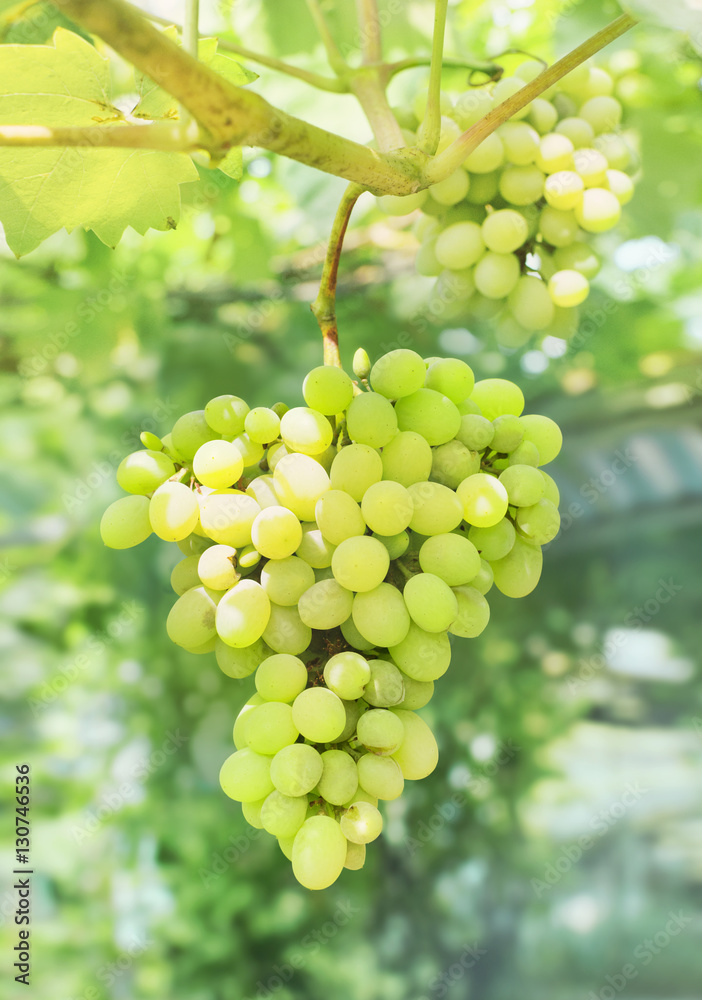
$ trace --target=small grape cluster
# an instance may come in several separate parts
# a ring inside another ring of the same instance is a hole
[[[223,764],[219,778],[225,794],[240,802],[247,822],[276,836],[300,883],[310,889],[326,888],[346,869],[364,865],[366,845],[380,834],[383,822],[377,801],[398,798],[406,781],[430,775],[439,757],[434,735],[416,711],[426,705],[451,659],[449,636],[475,637],[486,627],[490,612],[485,595],[493,585],[508,597],[523,597],[535,587],[542,570],[541,550],[559,532],[558,489],[541,467],[557,456],[563,440],[556,423],[542,415],[523,415],[524,397],[517,385],[502,379],[475,381],[471,367],[456,358],[424,358],[403,348],[382,356],[371,368],[365,351],[353,363],[358,383],[336,366],[315,367],[303,381],[304,406],[249,407],[241,398],[226,394],[181,417],[163,439],[144,433],[145,449],[125,457],[117,471],[117,482],[131,495],[115,501],[102,516],[101,531],[105,545],[120,549],[140,543],[152,533],[177,544],[184,554],[170,578],[178,597],[166,621],[169,638],[192,653],[214,652],[222,672],[236,679],[255,673],[256,694],[244,705],[233,728],[235,751]]]
[[[415,265],[421,275],[438,277],[434,296],[443,303],[442,318],[467,312],[488,319],[501,314],[496,337],[504,347],[522,347],[537,331],[568,339],[577,328],[577,307],[588,297],[590,280],[597,274],[601,263],[589,242],[591,235],[605,232],[618,224],[622,206],[631,200],[634,190],[633,152],[621,133],[622,105],[613,95],[614,79],[603,68],[582,65],[483,140],[453,175],[424,191],[406,197],[384,196],[378,202],[387,214],[404,215],[418,208],[424,213],[414,226],[420,244]],[[439,153],[502,101],[512,96],[543,70],[543,64],[530,59],[489,88],[470,89],[454,98],[442,93],[442,121]],[[416,129],[427,97],[420,93],[414,111],[403,112],[402,123]]]

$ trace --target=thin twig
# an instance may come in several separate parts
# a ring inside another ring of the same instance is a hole
[[[323,340],[324,364],[341,367],[338,342],[338,333],[335,306],[338,269],[344,238],[352,210],[358,198],[364,189],[356,184],[350,184],[345,191],[337,211],[331,231],[318,294],[315,300],[311,305],[311,309],[319,324]]]
[[[127,148],[179,152],[192,152],[203,147],[197,136],[189,137],[181,124],[158,123],[145,125],[120,125],[64,126],[50,127],[34,125],[0,125],[0,146],[25,148],[40,147]]]
[[[425,116],[418,133],[418,146],[424,152],[434,156],[439,142],[441,125],[440,94],[444,39],[448,0],[435,0],[434,26],[430,75],[427,104]]]
[[[476,57],[469,56],[464,58],[447,57],[443,58],[443,69],[468,69],[483,72],[491,78],[502,76],[503,68],[494,62],[480,60]],[[390,63],[385,64],[385,71],[390,79],[397,74],[408,69],[430,66],[432,57],[428,55],[419,55],[410,57]]]
[[[325,48],[330,66],[337,74],[343,76],[348,68],[347,64],[342,56],[330,31],[318,0],[306,0],[309,11]]]
[[[428,163],[424,177],[425,182],[432,184],[449,177],[482,141],[502,124],[590,57],[637,24],[635,19],[625,13],[544,71],[509,98],[494,108],[478,122],[460,136],[454,143]]]
[[[199,29],[199,0],[186,0],[184,25],[182,31],[182,43],[185,50],[196,59],[198,55]]]
[[[361,35],[361,41],[363,60],[363,64],[380,64],[382,60],[382,42],[377,0],[357,0],[358,19]]]

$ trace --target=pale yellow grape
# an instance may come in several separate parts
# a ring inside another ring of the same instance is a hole
[[[581,176],[574,171],[559,171],[550,175],[546,180],[544,188],[544,195],[547,202],[553,209],[566,210],[573,209],[581,200],[585,185]]]
[[[521,326],[530,331],[546,329],[554,320],[554,306],[546,283],[534,276],[525,275],[521,277],[509,297],[508,301],[509,307],[515,319]]]
[[[482,451],[489,446],[494,435],[494,428],[490,420],[477,413],[463,413],[461,421],[461,425],[455,437],[470,450]]]
[[[448,226],[441,232],[436,241],[436,257],[441,266],[453,270],[460,270],[472,266],[486,252],[480,225],[470,221],[461,221]]]
[[[242,814],[249,825],[257,829],[263,829],[263,825],[261,821],[261,810],[266,798],[250,802],[241,803],[242,809]]]
[[[498,185],[501,175],[501,171],[494,171],[487,174],[472,174],[470,180],[470,187],[466,199],[469,204],[480,207],[484,206],[492,200],[498,193]]]
[[[256,517],[260,512],[260,507],[253,498],[238,490],[229,489],[216,491],[205,498],[200,507],[200,523],[205,533],[217,543],[230,545],[237,548],[251,543],[251,528]]]
[[[340,627],[342,634],[348,644],[357,650],[364,652],[374,649],[374,644],[366,640],[357,629],[352,617],[343,622]]]
[[[298,655],[307,649],[311,641],[312,635],[310,627],[302,622],[297,607],[286,607],[271,603],[270,610],[270,617],[263,634],[263,639],[274,652]]]
[[[464,169],[459,168],[447,178],[429,187],[429,193],[438,204],[446,206],[452,206],[463,200],[469,189],[469,179],[468,175]]]
[[[182,596],[185,592],[193,587],[197,586],[202,582],[197,570],[198,562],[200,557],[196,555],[190,555],[183,559],[175,565],[171,573],[170,580],[171,587],[178,596]]]
[[[492,172],[501,166],[505,160],[505,153],[502,141],[497,133],[493,132],[485,138],[475,150],[467,156],[463,163],[464,168],[472,173],[481,174]]]
[[[377,798],[385,800],[394,800],[400,796],[404,787],[404,779],[400,767],[392,757],[382,757],[372,753],[363,755],[357,762],[358,782],[362,788]]]
[[[380,659],[368,660],[369,677],[360,696],[373,707],[388,707],[399,703],[404,698],[404,687],[403,676],[396,665],[387,660]]]
[[[317,528],[315,522],[303,523],[302,528],[303,535],[301,543],[296,551],[296,555],[315,569],[321,569],[331,566],[332,557],[336,547],[326,540],[322,534],[321,530]]]
[[[276,466],[283,457],[292,454],[282,442],[273,442],[268,448],[266,452],[266,459],[270,472],[274,473]]]
[[[407,528],[410,523],[414,510],[412,498],[406,487],[397,482],[385,480],[370,486],[364,495],[361,507],[363,518],[372,531],[388,536],[395,535]]]
[[[364,867],[366,856],[366,844],[357,844],[347,841],[347,853],[344,867],[349,870],[359,870]]]
[[[491,561],[501,558],[509,552],[514,544],[516,536],[515,528],[510,520],[506,517],[490,527],[471,527],[468,534],[469,539],[473,544],[482,558]]]
[[[237,550],[230,546],[224,545],[213,545],[200,555],[197,567],[197,572],[203,584],[214,590],[227,590],[234,586],[241,577],[237,569]]]
[[[428,366],[425,379],[425,387],[436,391],[447,397],[455,404],[462,402],[471,392],[475,383],[474,373],[468,364],[458,359],[452,358],[439,358],[434,360]]]
[[[537,165],[532,165],[507,167],[502,173],[499,180],[499,192],[505,200],[513,205],[524,206],[531,204],[536,201],[542,196],[545,178],[543,171]]]
[[[524,440],[516,449],[507,456],[508,465],[519,464],[531,465],[535,467],[539,466],[540,458],[538,450],[532,442]]]
[[[521,269],[519,260],[514,254],[508,253],[504,254],[488,251],[476,265],[474,276],[476,287],[483,296],[490,299],[500,299],[506,297],[515,286],[519,278]]]
[[[186,648],[196,647],[210,640],[215,634],[215,619],[218,595],[213,591],[202,585],[191,589],[177,599],[169,614],[166,625],[167,632],[171,641]]]
[[[148,497],[134,495],[121,498],[109,505],[102,517],[100,525],[100,532],[103,543],[110,548],[121,549],[132,547],[146,540],[152,532],[152,528],[149,515],[150,509],[150,502]]]
[[[354,397],[346,413],[346,426],[347,432],[352,441],[375,448],[379,448],[388,443],[397,432],[397,419],[394,408],[387,398],[376,392],[366,392]]]
[[[363,637],[375,646],[386,647],[399,643],[406,635],[410,626],[410,618],[401,595],[395,586],[383,582],[372,591],[356,594],[353,603],[352,612],[354,624]]]
[[[172,436],[170,433],[163,436],[162,443],[164,453],[176,463],[179,464],[184,464],[185,461],[174,446],[172,442]]]
[[[208,425],[215,431],[227,437],[232,438],[240,434],[244,431],[245,418],[250,409],[242,398],[228,394],[213,398],[206,405],[204,413]]]
[[[596,132],[610,132],[617,128],[621,122],[622,114],[622,107],[617,99],[607,95],[593,97],[581,106],[579,112],[580,117],[589,122]]]
[[[194,655],[202,655],[214,652],[216,644],[217,638],[218,637],[214,636],[207,641],[196,646],[191,646],[183,647],[188,652]]]
[[[261,570],[261,584],[273,603],[284,606],[295,606],[302,594],[314,584],[315,580],[313,568],[304,560],[296,556],[291,556],[284,559],[268,561]]]
[[[492,587],[494,582],[494,576],[491,565],[487,560],[481,559],[481,568],[478,574],[470,581],[470,585],[484,595],[488,593]]]
[[[303,385],[303,396],[307,405],[323,414],[332,415],[339,413],[345,410],[353,398],[353,383],[351,379],[342,369],[327,365],[323,365],[312,369],[305,378]]]
[[[308,818],[295,836],[292,851],[293,874],[300,884],[309,890],[319,890],[327,888],[334,883],[343,870],[347,852],[347,840],[336,820],[328,816],[319,815]]]
[[[574,151],[574,163],[577,174],[581,177],[586,188],[600,187],[604,186],[608,164],[604,155],[596,149],[588,148],[584,148]]]
[[[353,803],[340,817],[340,828],[343,834],[350,843],[365,844],[373,841],[381,834],[383,822],[381,814],[373,804],[360,800]]]
[[[263,445],[253,441],[248,435],[244,433],[234,438],[232,442],[242,456],[245,468],[249,468],[259,463],[263,457],[264,453]]]
[[[323,535],[331,544],[336,545],[348,538],[359,535],[363,535],[366,529],[366,524],[359,506],[348,494],[340,490],[329,490],[317,503],[315,509],[315,519]]]
[[[161,451],[141,450],[127,456],[120,462],[116,474],[117,483],[125,491],[134,494],[147,494],[152,492],[175,473],[175,467],[173,461]]]
[[[610,168],[620,170],[625,170],[630,164],[632,157],[632,152],[624,139],[619,135],[606,133],[597,136],[591,144],[596,149],[603,153],[607,161]]]
[[[274,473],[274,485],[280,504],[288,508],[302,521],[313,521],[316,502],[328,491],[331,486],[329,476],[319,463],[309,456],[298,454],[285,455],[277,464]]]
[[[388,709],[370,709],[360,716],[357,726],[357,738],[366,747],[376,753],[383,755],[389,755],[399,748],[403,738],[403,731],[402,726],[398,719]]]
[[[565,135],[558,133],[551,133],[541,138],[539,150],[535,158],[536,165],[546,174],[550,174],[560,171],[571,170],[573,166],[573,158],[574,146],[570,139]]]
[[[457,602],[449,586],[436,575],[428,573],[419,573],[407,580],[403,592],[403,598],[414,623],[424,630],[430,632],[441,632],[447,629],[458,613]]]
[[[457,601],[457,614],[447,630],[452,634],[464,638],[474,638],[481,634],[487,626],[490,616],[490,609],[486,598],[476,589],[470,586],[463,586],[454,589],[453,593]]]
[[[292,555],[298,548],[302,539],[302,527],[297,517],[291,510],[281,506],[273,506],[266,508],[258,513],[252,525],[251,532],[251,540],[259,553],[269,559],[283,559]]]
[[[476,88],[472,88],[462,93],[458,98],[450,113],[461,129],[465,130],[478,121],[494,107],[494,101],[488,90]],[[426,95],[422,95],[426,103]]]
[[[419,550],[419,564],[424,573],[434,574],[451,587],[467,583],[480,571],[480,557],[474,544],[466,537],[459,533],[449,532],[435,535],[426,539]]]
[[[528,117],[529,121],[537,131],[542,135],[547,133],[554,129],[558,120],[558,112],[551,102],[543,98],[536,98],[531,102]]]
[[[246,570],[251,569],[257,565],[261,559],[261,554],[257,551],[253,545],[248,545],[240,549],[238,553],[238,563],[242,570]]]
[[[612,95],[614,88],[614,81],[610,73],[600,67],[592,66],[589,69],[588,78],[583,90],[582,99],[586,100],[596,96],[607,95]]]
[[[628,204],[632,199],[634,192],[634,184],[631,178],[625,173],[619,170],[609,168],[606,172],[605,184],[607,189],[611,191],[617,198],[621,205]]]
[[[441,273],[442,265],[436,255],[435,251],[438,238],[437,235],[424,240],[418,250],[415,259],[415,269],[418,274],[427,277],[436,277]]]
[[[321,687],[308,688],[297,696],[292,707],[292,717],[295,725],[304,738],[314,743],[330,743],[335,741],[343,731],[346,723],[346,714],[343,703],[339,697],[327,688]]]
[[[305,821],[307,814],[308,802],[307,797],[292,797],[284,795],[275,789],[265,800],[261,808],[260,817],[262,828],[272,835],[281,838],[291,838],[295,836]]]
[[[331,443],[333,435],[332,427],[326,416],[308,407],[294,407],[286,412],[281,420],[280,435],[288,449],[297,452],[310,456],[318,455],[325,451]]]
[[[518,536],[514,546],[508,555],[492,564],[495,586],[508,597],[519,598],[526,596],[533,591],[539,580],[543,562],[542,551],[540,547]]]
[[[518,93],[525,86],[525,80],[521,79],[517,76],[504,76],[494,86],[492,90],[492,97],[496,106]],[[530,105],[527,106],[513,113],[512,120],[518,120],[524,118],[529,113]]]
[[[350,616],[352,608],[353,596],[350,589],[345,588],[335,579],[324,579],[316,583],[303,594],[298,603],[298,612],[303,623],[314,629],[328,630],[338,626]]]
[[[372,447],[362,444],[353,444],[343,448],[337,455],[333,462],[331,470],[331,487],[348,493],[355,501],[360,502],[368,487],[383,478],[383,464],[380,454]]]
[[[237,749],[242,749],[248,746],[247,730],[248,720],[254,708],[264,703],[264,700],[257,692],[244,704],[237,715],[234,723],[232,736],[234,744]]]
[[[492,378],[477,381],[471,396],[471,400],[478,405],[483,416],[489,420],[494,420],[498,416],[505,414],[522,415],[525,403],[524,396],[521,390],[516,384],[504,379]]]
[[[410,678],[420,681],[434,681],[445,673],[450,663],[451,651],[449,640],[445,632],[428,632],[412,622],[405,636],[400,641],[389,646],[389,652],[397,666]]]
[[[548,244],[555,247],[563,247],[571,244],[576,240],[579,230],[577,218],[573,210],[563,211],[547,205],[542,210],[539,223],[539,227],[544,240]]]
[[[585,191],[582,203],[575,210],[575,215],[580,226],[588,232],[597,233],[606,231],[614,227],[621,217],[621,206],[615,194],[608,190],[595,187]]]
[[[459,525],[463,515],[462,506],[454,491],[439,483],[425,482],[411,485],[408,489],[414,506],[414,510],[410,524],[411,529],[421,535],[436,535],[451,531]]]
[[[516,518],[520,531],[530,540],[539,545],[546,545],[556,537],[560,528],[560,517],[557,507],[549,500],[543,498],[530,507],[521,507],[517,512]]]
[[[204,485],[215,489],[226,488],[237,482],[244,470],[244,460],[239,450],[231,442],[222,440],[214,440],[201,445],[193,458],[193,470],[197,479]]]
[[[409,710],[414,710],[424,707],[431,699],[433,695],[435,686],[433,681],[418,681],[407,676],[406,674],[402,673],[403,682],[405,691],[404,698],[395,707],[403,708]]]
[[[479,473],[469,477],[460,484],[456,492],[457,498],[462,505],[463,511],[463,517],[469,524],[481,527],[488,527],[495,524],[503,518],[506,512],[508,503],[508,497],[506,488],[499,480],[492,476],[484,473]]]
[[[409,486],[416,482],[425,481],[430,476],[432,461],[431,445],[420,435],[413,431],[400,431],[383,449],[381,459],[383,479],[396,482],[405,487]],[[374,484],[370,483],[368,488]]]
[[[219,778],[222,789],[227,796],[239,802],[260,800],[272,792],[274,787],[270,777],[270,758],[256,753],[248,748],[244,748],[235,752],[226,759],[220,770]]]
[[[317,787],[319,794],[325,801],[337,806],[341,806],[354,796],[358,787],[358,773],[355,761],[349,754],[342,750],[331,749],[322,753],[323,772]]]
[[[396,349],[380,357],[374,364],[370,373],[370,384],[374,391],[389,399],[395,399],[412,393],[423,385],[426,370],[424,361],[420,355],[413,351],[406,349]]]
[[[590,123],[581,118],[575,117],[567,117],[558,122],[553,131],[567,136],[571,141],[576,149],[592,146],[595,135],[594,131]]]
[[[235,679],[242,679],[254,673],[260,663],[270,652],[264,642],[260,640],[245,648],[236,649],[225,643],[218,637],[215,644],[215,654],[218,665],[224,674]]]
[[[460,414],[455,404],[448,397],[432,389],[423,388],[397,401],[395,408],[398,426],[401,431],[413,431],[421,435],[431,445],[439,445],[453,439],[460,426]]]
[[[558,425],[549,417],[538,414],[524,415],[521,420],[525,435],[525,439],[534,443],[539,453],[541,465],[547,464],[557,457],[562,447],[563,435]]]
[[[459,441],[455,439],[433,449],[432,472],[432,480],[454,489],[468,476],[480,470],[480,455],[476,452],[472,452]]]
[[[171,440],[178,454],[187,460],[191,460],[200,446],[219,435],[208,425],[204,409],[183,414],[176,422],[171,433]]]
[[[274,654],[261,662],[256,670],[255,679],[256,690],[266,701],[291,702],[306,688],[308,678],[307,669],[303,661],[297,657],[289,654]]]
[[[499,477],[500,484],[506,489],[510,505],[515,506],[530,506],[538,501],[544,495],[544,484],[540,471],[530,466],[522,465],[513,465],[502,471]]]
[[[276,789],[286,795],[295,797],[307,794],[316,786],[322,774],[323,764],[319,752],[308,744],[297,743],[284,748],[277,753],[271,762],[270,777]]]
[[[333,554],[331,566],[335,580],[343,587],[350,591],[363,592],[374,590],[384,579],[388,571],[390,561],[387,549],[378,539],[368,536],[358,536],[342,541]]]
[[[399,764],[405,780],[418,780],[426,777],[433,772],[438,762],[438,748],[433,734],[424,720],[414,712],[396,708],[392,710],[402,722],[404,729],[404,737],[401,746],[391,757]]]
[[[268,443],[275,440],[279,436],[280,424],[280,418],[275,411],[267,407],[256,407],[246,414],[244,427],[246,433],[252,442],[259,444]]]
[[[351,651],[345,651],[331,657],[325,665],[323,675],[326,686],[344,700],[354,700],[362,697],[364,688],[370,679],[370,667],[367,660],[357,652]],[[341,801],[346,801],[347,796]]]
[[[275,481],[273,475],[262,475],[253,479],[246,488],[245,492],[255,499],[261,509],[272,506],[277,506],[279,501],[275,491]]]
[[[381,541],[388,551],[390,559],[398,559],[406,552],[409,546],[409,535],[406,531],[402,531],[396,534],[388,536],[374,533],[373,537]]]
[[[501,254],[508,254],[520,248],[528,237],[529,233],[527,221],[521,213],[511,209],[502,209],[489,214],[482,225],[482,236],[485,244],[489,250]]]
[[[248,747],[256,752],[272,756],[284,747],[295,743],[299,734],[292,717],[292,707],[287,703],[271,701],[255,707],[247,717],[246,730],[246,740]]]
[[[270,618],[271,605],[268,596],[260,584],[252,580],[243,579],[224,595],[217,607],[216,624],[217,633],[227,644],[239,648],[249,646],[261,638]]]
[[[577,306],[585,300],[589,293],[589,283],[587,278],[577,270],[562,270],[556,272],[548,282],[548,290],[552,300],[556,306],[571,308]]]
[[[149,517],[152,529],[161,538],[166,541],[176,541],[184,539],[193,531],[198,523],[199,508],[196,496],[185,484],[177,482],[166,482],[155,491],[149,504]]]
[[[590,67],[585,64],[581,64],[569,72],[558,84],[559,89],[570,95],[582,100],[583,94],[589,78],[589,73]]]
[[[508,122],[499,128],[498,132],[503,144],[506,161],[516,165],[526,165],[534,162],[537,153],[539,149],[540,139],[538,132],[525,122]]]

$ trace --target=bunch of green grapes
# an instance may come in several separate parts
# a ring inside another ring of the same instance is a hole
[[[239,396],[222,395],[180,418],[163,439],[144,433],[144,449],[126,457],[117,469],[118,484],[130,494],[109,506],[100,526],[105,545],[121,549],[144,541],[151,533],[178,545],[183,555],[170,577],[177,596],[166,625],[170,639],[194,654],[213,652],[222,671],[233,679],[255,674],[256,694],[242,707],[232,731],[235,750],[220,769],[223,792],[241,803],[247,822],[276,836],[300,883],[313,890],[328,887],[345,868],[361,868],[367,846],[383,829],[378,801],[398,798],[406,780],[418,780],[433,772],[439,755],[433,734],[417,711],[427,704],[450,661],[449,635],[473,638],[485,629],[491,612],[486,597],[492,586],[514,599],[529,594],[541,576],[542,547],[559,531],[558,489],[542,467],[558,454],[563,439],[555,422],[542,415],[523,416],[524,396],[516,384],[498,378],[475,382],[471,367],[454,358],[429,358],[401,348],[380,357],[372,367],[361,350],[354,365],[358,383],[337,367],[315,367],[303,381],[304,406],[249,407]]]
[[[634,192],[634,154],[621,132],[622,105],[613,95],[615,80],[605,69],[582,65],[488,136],[449,178],[409,197],[382,196],[378,202],[385,212],[399,216],[420,208],[423,214],[414,226],[420,245],[415,263],[420,275],[437,277],[436,298],[445,302],[442,314],[446,319],[463,312],[485,318],[499,317],[498,339],[505,347],[520,347],[538,331],[567,339],[577,329],[578,307],[588,297],[590,280],[597,274],[601,263],[591,244],[593,235],[613,229]],[[440,151],[542,71],[542,64],[530,59],[489,88],[471,89],[455,97],[443,93]],[[416,127],[423,114],[426,94],[419,95],[413,112],[403,114],[403,124]]]

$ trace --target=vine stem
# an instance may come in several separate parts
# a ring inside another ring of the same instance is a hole
[[[318,295],[311,305],[311,309],[320,327],[323,341],[323,359],[325,365],[341,366],[338,342],[338,333],[336,315],[336,289],[339,263],[344,239],[351,213],[360,195],[365,190],[362,186],[352,183],[346,189],[340,203],[333,223],[326,254]]]
[[[400,149],[406,145],[402,130],[388,101],[386,93],[386,86],[389,78],[382,62],[382,39],[377,0],[357,0],[357,16],[362,54],[362,66],[355,70],[346,70],[350,88],[359,101],[370,124],[379,148],[383,152]]]
[[[202,143],[196,134],[190,136],[182,124],[157,123],[156,124],[130,125],[60,126],[53,127],[30,125],[0,125],[0,147],[10,146],[23,148],[39,147],[127,148],[156,150],[171,152],[194,152],[202,147]]]
[[[377,0],[357,0],[358,19],[361,27],[361,44],[364,64],[380,64],[382,60],[382,42]]]
[[[443,67],[451,69],[468,69],[485,73],[491,79],[499,78],[503,74],[503,69],[497,62],[480,60],[476,57],[471,56],[465,58],[447,57],[443,58]],[[420,55],[405,58],[391,63],[385,63],[385,71],[389,79],[397,74],[406,70],[431,65],[432,55]]]
[[[184,24],[182,31],[182,41],[184,49],[194,58],[198,58],[199,28],[199,0],[186,0]]]
[[[326,51],[329,64],[336,74],[343,77],[348,69],[348,65],[342,56],[330,31],[318,0],[307,0],[307,6]]]
[[[464,133],[451,145],[427,164],[424,175],[424,181],[431,184],[450,176],[464,161],[469,154],[489,135],[516,113],[582,63],[635,25],[637,20],[625,13],[541,73],[512,96],[494,108],[478,122]]]
[[[435,0],[435,7],[430,76],[426,111],[424,120],[420,128],[418,138],[418,146],[423,152],[433,155],[438,147],[441,126],[440,95],[444,40],[448,0]]]

